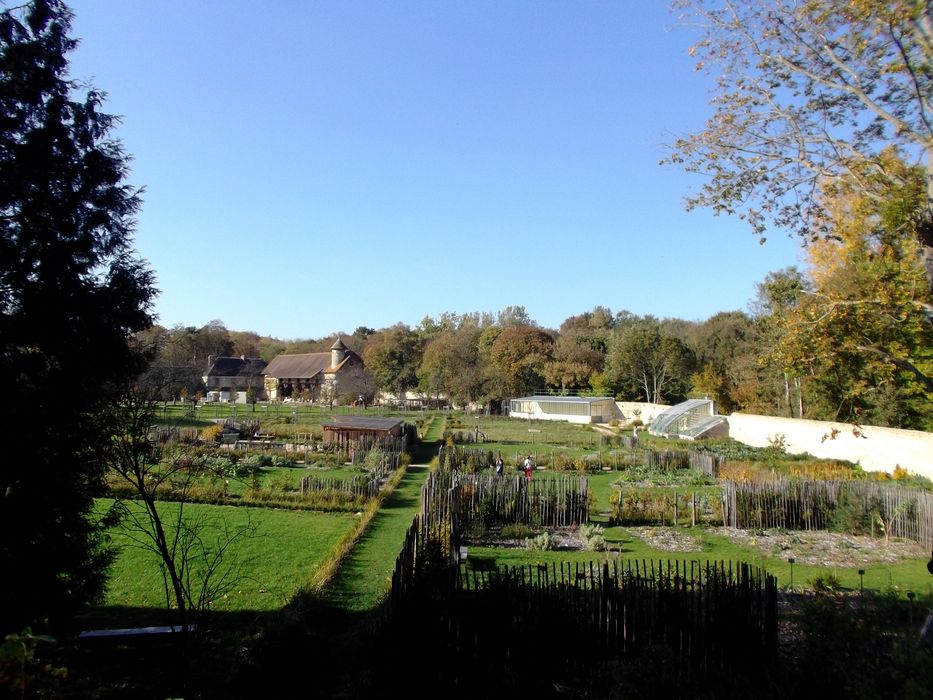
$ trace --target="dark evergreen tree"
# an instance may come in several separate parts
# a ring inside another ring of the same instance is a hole
[[[90,516],[111,434],[105,415],[121,389],[141,369],[143,358],[131,345],[132,334],[152,324],[149,310],[154,291],[151,271],[136,256],[132,247],[133,218],[140,205],[139,191],[126,184],[128,158],[120,144],[110,136],[116,118],[101,112],[103,93],[81,86],[69,77],[67,55],[77,44],[69,35],[72,13],[60,0],[35,0],[0,13],[0,385],[4,392],[0,413],[5,455],[0,463],[0,564],[4,571],[0,588],[0,631],[61,621],[80,604],[91,600],[103,590],[108,560],[100,526]]]

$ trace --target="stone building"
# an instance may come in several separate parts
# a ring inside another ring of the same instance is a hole
[[[266,362],[259,358],[248,358],[244,356],[238,357],[209,357],[207,372],[202,378],[209,400],[227,401],[232,400],[244,403],[247,399],[246,393],[252,388],[256,400],[261,399],[264,385],[263,372],[266,367]]]
[[[270,400],[286,400],[320,402],[329,404],[356,401],[361,395],[366,402],[372,392],[372,382],[359,355],[346,347],[339,336],[328,352],[279,355],[269,363],[264,372],[264,384],[266,397]]]

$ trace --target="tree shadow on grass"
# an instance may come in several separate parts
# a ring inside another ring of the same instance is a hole
[[[58,637],[56,645],[41,650],[44,660],[68,671],[58,690],[61,697],[84,698],[163,698],[167,697],[240,698],[310,696],[331,698],[344,694],[345,689],[370,681],[360,666],[361,653],[369,646],[374,622],[380,615],[379,611],[352,612],[309,593],[299,593],[280,611],[205,612],[199,617],[197,630],[186,640],[179,635],[117,638],[92,641],[80,640],[76,632]],[[98,608],[81,617],[81,629],[106,622],[106,628],[131,628],[168,623],[170,617],[165,610],[146,608]]]

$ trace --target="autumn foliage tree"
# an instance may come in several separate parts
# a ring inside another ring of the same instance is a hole
[[[419,385],[422,390],[436,397],[443,393],[458,406],[463,406],[479,398],[483,390],[483,376],[478,350],[479,328],[472,324],[465,324],[457,328],[438,332],[426,345],[418,371]]]
[[[508,395],[517,396],[543,388],[545,384],[545,369],[552,356],[554,340],[550,334],[535,326],[525,325],[513,325],[503,328],[490,347],[491,368],[501,379],[503,389]]]
[[[920,244],[915,233],[917,211],[926,196],[924,169],[905,164],[892,149],[878,157],[889,175],[878,176],[873,167],[853,166],[853,175],[825,185],[821,204],[833,237],[813,243],[810,248],[812,290],[802,293],[796,305],[778,319],[779,340],[770,354],[770,360],[805,377],[822,403],[815,417],[863,421],[876,424],[927,429],[933,426],[933,413],[929,406],[929,394],[933,388],[933,329],[930,324],[931,299],[919,253]]]
[[[715,77],[713,112],[702,130],[676,140],[668,161],[705,177],[701,191],[688,199],[688,206],[712,207],[713,211],[743,216],[762,237],[771,225],[792,231],[811,241],[832,234],[832,219],[824,209],[826,188],[842,177],[868,195],[875,186],[865,175],[894,187],[902,186],[898,172],[887,169],[883,152],[892,147],[920,161],[925,196],[919,205],[915,234],[925,259],[928,288],[933,288],[933,230],[930,213],[933,196],[933,13],[930,2],[911,0],[675,0],[685,22],[699,28],[700,38],[692,50],[698,68]]]
[[[363,356],[365,366],[381,389],[395,393],[401,400],[407,390],[418,384],[417,370],[421,362],[422,343],[417,334],[404,324],[396,325],[376,333],[368,338]]]

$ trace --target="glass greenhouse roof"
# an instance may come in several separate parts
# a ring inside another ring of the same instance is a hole
[[[654,419],[649,427],[649,433],[656,435],[681,435],[688,436],[701,432],[709,427],[710,421],[715,417],[713,413],[713,401],[705,399],[691,399],[676,405],[666,410]]]

